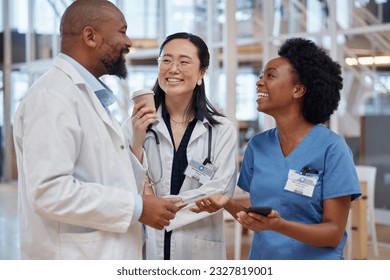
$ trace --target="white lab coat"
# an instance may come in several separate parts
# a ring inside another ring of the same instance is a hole
[[[206,212],[194,213],[186,207],[178,212],[166,230],[173,230],[171,238],[171,260],[185,259],[226,259],[226,245],[224,231],[223,211],[212,214]],[[195,189],[201,189],[205,192],[210,191],[222,191],[232,197],[236,183],[236,164],[237,142],[236,131],[233,125],[227,118],[215,117],[222,124],[212,127],[211,161],[217,169],[210,181],[202,185],[197,181],[186,176],[185,180],[180,191],[179,196],[185,195]],[[170,195],[171,176],[173,159],[173,144],[167,128],[161,115],[161,105],[157,112],[159,118],[153,125],[153,129],[157,132],[160,142],[160,157],[154,150],[153,155],[149,155],[148,168],[151,172],[155,169],[161,170],[160,159],[163,167],[162,179],[154,187],[156,194],[161,197]],[[205,118],[203,122],[199,121],[196,124],[187,147],[187,153],[188,163],[192,159],[202,163],[208,154],[208,122]],[[146,249],[146,259],[164,259],[164,231],[157,231],[147,226]],[[125,135],[131,140],[131,123],[130,119],[125,122]],[[149,152],[146,148],[145,153]]]
[[[19,176],[19,206],[21,253],[22,259],[142,259],[142,225],[137,221],[132,221],[135,195],[142,190],[146,167],[142,166],[130,151],[124,137],[121,127],[114,118],[107,113],[94,93],[74,68],[66,61],[57,57],[52,68],[37,81],[22,101],[15,115],[14,136]]]

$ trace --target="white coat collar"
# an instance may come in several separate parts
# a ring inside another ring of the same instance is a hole
[[[80,90],[80,94],[87,94],[87,96],[90,100],[96,111],[105,124],[109,126],[120,137],[123,142],[125,142],[124,136],[119,124],[115,124],[116,120],[111,117],[111,114],[105,110],[95,93],[92,89],[90,85],[86,83],[86,82],[80,74],[69,62],[62,58],[57,56],[54,60],[54,67],[58,68],[62,71],[69,76],[69,77]]]
[[[154,127],[167,139],[169,143],[171,142],[171,138],[168,129],[165,124],[164,120],[162,116],[162,110],[161,105],[160,105],[157,111],[158,118],[156,121],[153,126]],[[208,126],[210,125],[209,121],[205,118],[203,118],[203,121],[199,121],[199,120],[196,122],[195,127],[193,131],[190,139],[189,144],[196,139],[208,131]]]

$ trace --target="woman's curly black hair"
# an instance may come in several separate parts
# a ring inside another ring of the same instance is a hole
[[[343,86],[343,80],[341,74],[341,66],[330,58],[324,49],[318,46],[313,42],[309,40],[301,38],[292,38],[286,40],[279,50],[278,54],[282,57],[288,59],[294,68],[298,75],[299,82],[303,84],[306,88],[306,92],[303,101],[303,115],[308,122],[315,124],[323,123],[329,120],[332,113],[337,109],[340,99],[340,91]]]

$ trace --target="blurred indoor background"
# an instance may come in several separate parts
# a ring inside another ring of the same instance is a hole
[[[237,159],[239,163],[247,142],[253,134],[272,127],[274,123],[270,118],[257,112],[255,84],[264,63],[276,55],[278,48],[285,39],[292,37],[305,37],[324,47],[334,59],[340,63],[343,69],[344,86],[339,108],[327,125],[346,139],[352,150],[356,164],[372,165],[377,167],[375,194],[375,216],[377,225],[390,225],[390,25],[390,1],[381,0],[178,0],[112,0],[123,12],[128,23],[128,35],[133,41],[131,52],[127,57],[129,76],[124,80],[108,76],[102,78],[115,92],[117,103],[110,107],[120,121],[125,119],[132,109],[129,93],[142,88],[151,88],[156,80],[158,47],[167,35],[181,31],[191,32],[200,36],[207,42],[211,55],[211,63],[205,78],[208,98],[233,121],[239,132]],[[17,173],[12,136],[13,116],[21,98],[25,95],[28,88],[51,64],[53,58],[59,53],[59,18],[72,0],[1,0],[0,7],[0,135],[1,142],[0,161],[1,186],[12,184],[16,190]],[[8,214],[0,211],[0,233],[8,225],[4,218]],[[0,197],[6,195],[0,189]],[[0,242],[7,242],[0,237]]]

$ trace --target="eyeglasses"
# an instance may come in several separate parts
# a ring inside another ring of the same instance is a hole
[[[191,69],[195,63],[195,62],[192,61],[192,59],[185,57],[180,58],[178,61],[174,60],[172,57],[168,56],[161,56],[157,58],[157,59],[159,67],[163,70],[167,70],[171,68],[174,63],[176,63],[177,67],[182,71],[187,71],[191,70]]]

